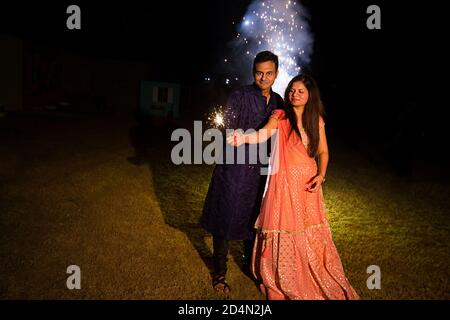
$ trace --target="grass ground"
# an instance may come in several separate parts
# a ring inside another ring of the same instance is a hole
[[[211,252],[211,236],[197,226],[212,170],[210,165],[175,166],[170,163],[170,146],[161,142],[168,138],[164,135],[149,132],[145,140],[151,142],[136,149],[134,123],[121,119],[78,116],[65,117],[0,118],[0,133],[3,141],[0,148],[0,298],[45,299],[264,299],[252,282],[242,273],[237,263],[241,250],[238,242],[232,242],[229,266],[229,281],[233,290],[227,298],[217,295],[211,290],[209,271]],[[368,162],[360,154],[333,142],[328,176],[323,191],[334,238],[348,278],[363,299],[450,299],[450,293],[450,215],[447,184],[428,181],[406,182],[393,176],[383,169]],[[73,263],[81,268],[81,290],[67,290],[66,285],[66,268]],[[381,268],[381,290],[368,290],[366,268],[375,264]],[[141,160],[138,164],[130,159],[137,151]]]

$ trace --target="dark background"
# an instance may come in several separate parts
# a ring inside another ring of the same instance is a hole
[[[445,103],[431,101],[436,97],[437,85],[433,81],[440,70],[440,48],[445,37],[443,22],[439,15],[443,13],[442,7],[436,3],[418,4],[408,1],[320,1],[306,0],[301,3],[310,11],[312,32],[314,36],[314,51],[309,69],[318,80],[326,107],[328,129],[337,137],[366,154],[373,160],[387,163],[400,175],[413,176],[411,164],[417,157],[433,166],[437,163],[446,164],[449,149],[445,134],[445,118],[440,116],[445,109]],[[167,81],[180,83],[182,88],[181,113],[184,119],[201,119],[213,104],[222,102],[236,84],[226,86],[221,82],[202,87],[205,73],[220,80],[220,61],[229,49],[228,44],[236,34],[236,26],[231,22],[241,20],[250,1],[212,1],[133,1],[121,2],[91,1],[50,1],[2,3],[0,11],[0,33],[23,39],[30,47],[43,46],[57,50],[66,50],[95,62],[110,59],[141,63],[146,68],[141,80]],[[67,30],[65,9],[71,4],[78,4],[81,9],[82,30]],[[369,30],[366,26],[366,7],[375,3],[381,7],[381,30]],[[438,150],[442,157],[432,158],[421,150]],[[121,112],[133,112],[138,107],[134,102]],[[108,102],[99,92],[97,100]]]

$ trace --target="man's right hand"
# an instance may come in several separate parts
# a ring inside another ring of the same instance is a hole
[[[236,130],[227,136],[227,143],[234,146],[238,147],[245,143],[245,137],[244,133],[240,130]]]

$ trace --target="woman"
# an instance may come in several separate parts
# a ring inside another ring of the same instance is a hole
[[[358,295],[345,277],[343,268],[332,238],[324,207],[321,186],[325,179],[328,161],[328,150],[323,118],[323,108],[318,87],[313,79],[307,75],[298,75],[291,80],[285,92],[285,110],[275,110],[267,124],[262,130],[248,134],[236,132],[226,140],[230,143],[238,146],[244,143],[259,143],[266,140],[278,129],[277,139],[271,161],[272,171],[259,215],[255,225],[257,232],[253,253],[252,269],[255,277],[263,282],[261,288],[269,299],[359,299]],[[318,157],[318,166],[314,159]]]

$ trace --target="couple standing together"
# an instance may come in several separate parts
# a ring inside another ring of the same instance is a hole
[[[261,282],[260,288],[268,299],[359,299],[357,294],[345,276],[342,264],[334,244],[324,208],[321,185],[324,181],[328,162],[328,152],[323,117],[323,108],[318,87],[313,79],[305,74],[294,77],[286,88],[284,100],[271,89],[278,73],[278,56],[268,51],[262,51],[256,56],[253,65],[254,84],[237,89],[230,95],[226,107],[226,114],[230,115],[228,129],[257,130],[250,134],[244,134],[238,130],[226,139],[228,143],[237,147],[246,144],[266,143],[271,134],[277,129],[277,139],[271,154],[272,173],[268,176],[261,174],[262,164],[216,164],[199,224],[213,235],[213,268],[212,283],[215,291],[227,293],[231,290],[226,280],[228,245],[228,240],[244,240],[243,267]],[[260,134],[268,129],[269,134]],[[250,151],[247,144],[246,152]]]

